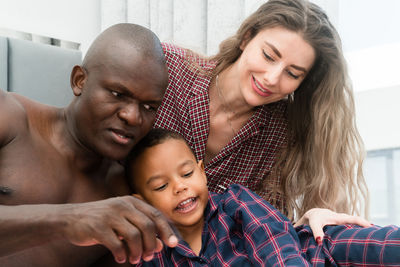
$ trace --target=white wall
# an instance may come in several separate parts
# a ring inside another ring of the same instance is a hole
[[[356,102],[357,122],[359,130],[365,144],[367,150],[374,150],[400,147],[400,106],[398,102],[400,98],[400,85],[389,87],[369,90],[356,93]]]
[[[10,29],[37,34],[69,41],[80,43],[82,51],[85,52],[92,41],[98,34],[101,30],[100,5],[100,1],[96,0],[0,0],[0,27]]]

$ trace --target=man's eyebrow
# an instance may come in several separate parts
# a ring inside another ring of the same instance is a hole
[[[128,89],[128,88],[121,83],[119,82],[111,82],[110,84],[111,89],[113,88],[121,90],[127,93],[128,94],[132,95],[132,94]]]
[[[282,56],[278,49],[272,44],[266,41],[265,40],[265,44],[269,46],[280,59]]]
[[[115,88],[120,90],[124,93],[130,97],[135,98],[136,98],[135,94],[132,93],[126,86],[119,82],[111,82],[110,85],[111,88]],[[159,104],[161,103],[163,98],[159,98],[161,99],[147,101],[143,101],[146,103]]]

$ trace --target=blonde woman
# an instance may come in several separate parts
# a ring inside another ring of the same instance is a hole
[[[163,44],[169,71],[169,85],[157,114],[155,127],[173,130],[183,135],[195,153],[198,160],[204,160],[210,191],[221,192],[231,184],[239,183],[255,191],[282,211],[291,219],[301,224],[309,220],[315,237],[323,238],[322,227],[327,224],[355,223],[365,226],[370,226],[363,218],[334,213],[326,208],[342,213],[360,214],[360,208],[367,199],[367,190],[361,169],[363,147],[355,123],[353,96],[342,51],[340,38],[324,12],[316,5],[304,0],[269,0],[244,21],[235,35],[222,42],[218,54],[211,58],[206,58],[171,44]]]

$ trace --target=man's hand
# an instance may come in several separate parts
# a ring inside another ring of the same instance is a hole
[[[363,218],[358,216],[354,216],[342,213],[337,213],[327,209],[318,208],[314,208],[307,211],[294,226],[295,227],[299,226],[303,224],[309,224],[316,242],[320,244],[324,236],[323,227],[327,225],[355,224],[364,227],[368,227],[372,226],[368,221]]]
[[[158,252],[162,249],[163,245],[160,239],[169,247],[176,247],[178,240],[165,217],[156,209],[139,199],[132,196],[122,196],[99,201],[77,204],[67,204],[60,210],[59,219],[63,221],[62,232],[63,237],[72,243],[79,246],[89,246],[97,244],[102,244],[110,250],[118,263],[124,263],[129,257],[129,262],[133,264],[137,263],[142,258],[145,260],[151,260],[154,252]]]

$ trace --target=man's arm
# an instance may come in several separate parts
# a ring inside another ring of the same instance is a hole
[[[65,239],[78,246],[89,246],[99,244],[103,245],[111,251],[116,261],[121,263],[128,259],[132,264],[136,262],[144,255],[150,255],[155,251],[159,251],[162,247],[162,243],[156,238],[157,234],[166,245],[173,246],[177,245],[177,240],[166,220],[160,212],[137,198],[130,196],[124,196],[99,201],[76,204],[56,204],[5,206],[0,206],[0,226],[0,256],[4,256],[57,239]]]
[[[177,240],[167,221],[160,212],[137,198],[130,196],[124,196],[100,201],[76,204],[46,205],[48,204],[10,206],[0,205],[0,257],[12,254],[22,250],[43,244],[58,239],[65,239],[78,246],[87,246],[102,244],[110,250],[117,261],[121,262],[128,259],[134,262],[142,256],[148,256],[162,247],[161,241],[157,239],[156,234],[167,246],[176,246]],[[29,131],[28,121],[25,110],[13,95],[0,90],[0,160],[7,148],[19,134]],[[2,178],[0,175],[0,186]]]

